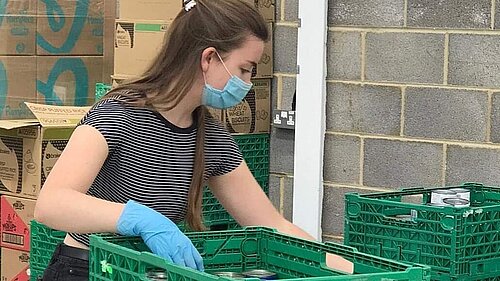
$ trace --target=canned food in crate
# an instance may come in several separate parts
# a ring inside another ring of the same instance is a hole
[[[459,208],[469,207],[470,205],[470,204],[469,200],[464,199],[460,198],[447,198],[442,201],[448,205],[450,205],[454,207]]]
[[[457,193],[454,191],[444,189],[442,190],[438,190],[432,191],[431,196],[431,204],[434,204],[434,206],[443,206],[447,205],[443,202],[444,199],[449,198],[455,198]]]
[[[243,274],[234,272],[214,272],[213,275],[220,277],[225,277],[239,280],[240,278],[241,280],[245,279],[245,276]]]
[[[248,278],[258,278],[262,280],[274,280],[278,279],[278,277],[276,273],[265,270],[261,270],[257,269],[258,270],[251,270],[243,273],[244,276]]]
[[[168,280],[168,276],[166,272],[164,270],[158,269],[153,269],[155,270],[151,270],[146,273],[147,280],[157,281],[162,280]]]
[[[449,190],[456,192],[456,197],[459,198],[468,200],[470,203],[470,190],[465,188],[454,188]]]

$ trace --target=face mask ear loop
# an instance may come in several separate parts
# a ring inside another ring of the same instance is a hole
[[[224,67],[226,71],[227,71],[231,78],[233,76],[231,72],[229,71],[220,55],[219,54],[217,50],[216,53]]]

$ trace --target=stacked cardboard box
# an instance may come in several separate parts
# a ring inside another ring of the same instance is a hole
[[[87,105],[93,103],[93,91],[95,83],[103,80],[103,46],[104,0],[75,1],[71,0],[45,1],[29,0],[6,0],[4,6],[0,5],[0,60],[0,119],[11,119],[34,118],[24,104],[25,101],[60,105]]]
[[[0,120],[0,193],[4,195],[0,199],[0,242],[2,259],[0,268],[1,280],[9,281],[11,280],[28,281],[28,269],[30,245],[30,222],[34,216],[35,201],[46,178],[62,152],[76,124],[83,116],[88,111],[89,107],[62,107],[33,104],[26,104],[27,107],[37,119],[15,120]]]
[[[182,9],[182,0],[120,0],[118,6],[115,27],[114,72],[114,81],[118,83],[123,80],[138,77],[148,68],[158,53],[164,41],[169,24]],[[242,103],[228,110],[210,109],[213,116],[227,126],[228,130],[232,133],[268,133],[270,129],[271,88],[273,73],[273,38],[266,43],[262,57],[252,75],[254,87]],[[271,36],[273,32],[274,10],[274,1],[264,0],[243,0],[256,6],[268,23]]]

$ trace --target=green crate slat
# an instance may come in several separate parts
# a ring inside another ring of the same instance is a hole
[[[192,280],[208,281],[213,280],[233,280],[212,275],[211,272],[222,271],[242,272],[246,270],[257,269],[265,269],[277,273],[280,279],[289,281],[364,280],[368,281],[397,280],[430,280],[430,270],[428,266],[410,265],[362,253],[353,248],[338,244],[329,243],[323,244],[291,237],[266,228],[247,228],[238,230],[209,232],[195,232],[186,234],[204,258],[205,272],[200,272],[183,267],[178,267],[155,255],[151,254],[140,238],[128,237],[122,237],[114,235],[92,235],[90,239],[91,256],[90,261],[90,280],[95,281],[100,280],[104,281],[117,280],[123,281],[140,280],[145,280],[146,272],[153,269],[165,269],[169,281]],[[325,265],[325,256],[327,252],[340,255],[354,263],[355,273],[351,275],[328,269]],[[110,271],[103,272],[102,267],[103,262]],[[259,280],[254,277],[245,280]]]
[[[47,267],[49,263],[53,253],[57,245],[63,241],[66,234],[65,232],[53,230],[38,222],[33,219],[30,224],[30,232],[31,230],[30,239],[30,264],[31,280],[37,280],[32,278],[35,277],[34,273],[42,271]]]
[[[96,83],[95,88],[95,99],[96,101],[100,100],[103,96],[107,94],[107,92],[111,90],[113,86],[102,83]]]
[[[250,170],[264,191],[268,194],[269,184],[269,148],[270,134],[249,134],[247,135],[232,135],[238,145]],[[235,221],[213,195],[207,186],[205,187],[203,195],[203,210],[204,222],[207,227],[217,226],[227,224],[226,229],[233,229],[239,227]]]
[[[400,261],[430,265],[432,269],[432,279],[441,281],[450,280],[462,281],[477,280],[500,280],[500,188],[486,186],[476,183],[467,183],[461,186],[456,186],[433,188],[420,188],[406,189],[400,192],[387,192],[361,195],[354,193],[346,194],[345,216],[344,243],[366,253]],[[430,202],[431,191],[438,189],[457,188],[468,188],[471,193],[471,207],[465,208],[441,207],[430,206],[423,204]],[[422,198],[422,204],[404,203],[405,199],[411,197]],[[394,219],[396,215],[413,214],[414,219],[408,220],[402,220]]]

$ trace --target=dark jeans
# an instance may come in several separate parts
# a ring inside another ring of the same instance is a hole
[[[59,244],[56,249],[49,264],[42,277],[41,281],[88,281],[89,271],[89,254],[88,250],[71,247],[64,244]]]

